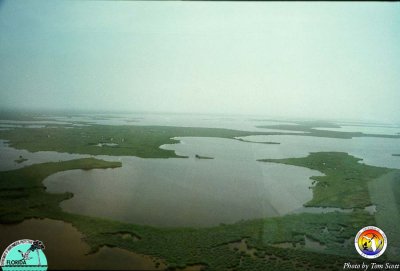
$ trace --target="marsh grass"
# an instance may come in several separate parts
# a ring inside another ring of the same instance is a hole
[[[17,223],[29,218],[47,218],[64,221],[70,223],[83,233],[92,253],[98,251],[102,246],[117,247],[163,259],[172,270],[199,264],[209,270],[321,270],[322,265],[327,270],[338,270],[346,260],[358,260],[355,249],[342,245],[362,227],[374,220],[373,216],[362,210],[356,210],[350,213],[335,212],[323,214],[297,214],[280,217],[250,220],[207,228],[159,228],[79,215],[65,212],[59,206],[60,202],[73,197],[71,193],[52,194],[46,192],[42,182],[47,176],[61,171],[76,169],[90,170],[120,167],[121,163],[104,161],[92,158],[85,158],[68,161],[38,164],[10,171],[0,172],[0,191],[1,195],[0,216],[0,223]],[[325,246],[323,253],[317,250],[280,248],[273,245],[286,242],[303,245],[305,236]],[[358,160],[342,154],[317,153],[323,161],[334,161],[349,170]],[[245,238],[248,248],[253,250],[256,257],[251,257],[240,251],[231,249],[230,243],[239,241]],[[312,163],[313,159],[299,158],[296,164],[307,165],[322,171],[321,163]],[[369,171],[366,165],[360,164],[360,170]],[[134,241],[123,236],[135,236]]]
[[[373,204],[368,189],[368,183],[382,175],[392,171],[391,169],[379,167],[371,166],[360,163],[360,159],[342,152],[320,152],[316,153],[310,153],[307,157],[299,158],[277,159],[263,159],[258,161],[286,164],[304,167],[322,172],[326,176],[314,176],[310,178],[316,181],[313,187],[313,199],[304,205],[310,207],[327,207],[350,208],[363,208]]]

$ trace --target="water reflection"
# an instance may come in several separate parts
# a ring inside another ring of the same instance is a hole
[[[328,138],[304,136],[280,135],[262,136],[264,135],[256,135],[252,136],[240,137],[249,142],[219,138],[189,137],[177,138],[181,142],[176,144],[167,144],[162,146],[163,149],[173,150],[178,154],[184,156],[192,156],[195,154],[223,159],[251,160],[269,158],[278,158],[305,157],[311,152],[326,152],[333,151],[346,152],[363,160],[362,162],[370,165],[394,168],[400,168],[400,163],[398,157],[391,155],[395,153],[400,153],[400,139],[359,137],[351,139],[346,139]],[[278,142],[281,144],[267,144],[251,143],[251,141],[256,142]]]
[[[79,269],[85,269],[104,270],[108,269],[117,270],[163,270],[166,266],[162,261],[148,256],[135,253],[118,248],[103,247],[96,253],[87,255],[90,250],[88,245],[82,241],[83,235],[70,224],[59,221],[48,219],[30,219],[18,224],[6,225],[0,224],[0,251],[3,251],[8,245],[17,240],[24,239],[42,240],[46,247],[44,252],[47,258],[48,264],[50,269],[60,269],[64,270]],[[158,261],[159,265],[155,265]]]
[[[48,151],[30,152],[26,150],[18,150],[14,148],[8,146],[7,142],[3,140],[0,140],[0,171],[10,170],[15,169],[34,164],[49,162],[54,162],[63,161],[81,158],[90,157],[89,155],[62,153],[52,151]],[[27,160],[20,163],[14,161],[20,157],[21,156]]]
[[[317,130],[337,131],[342,132],[362,132],[366,134],[379,134],[396,135],[400,133],[400,128],[395,126],[360,126],[344,125],[339,128],[317,128]]]
[[[146,159],[126,157],[122,158],[123,167],[118,169],[96,170],[87,171],[77,170],[58,173],[48,177],[44,182],[49,192],[62,192],[69,191],[75,194],[71,200],[64,201],[61,205],[64,210],[72,212],[115,219],[140,224],[145,224],[161,226],[205,226],[216,225],[220,223],[232,223],[242,219],[247,219],[283,215],[299,208],[312,198],[311,183],[309,177],[322,174],[305,168],[277,164],[261,163],[252,160],[192,159]]]

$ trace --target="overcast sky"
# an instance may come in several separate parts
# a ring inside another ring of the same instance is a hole
[[[400,3],[357,2],[341,3],[316,2],[305,3],[273,2],[178,2],[82,1],[4,1],[0,2],[0,107],[5,108],[35,108],[191,112],[214,113],[257,114],[273,116],[354,119],[363,119],[400,122]]]

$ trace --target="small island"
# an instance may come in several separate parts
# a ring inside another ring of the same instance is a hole
[[[267,141],[269,142],[265,142],[249,141],[242,138],[236,138],[236,140],[244,142],[252,143],[267,144],[281,144],[278,142],[271,142]]]
[[[28,160],[29,159],[25,158],[21,155],[20,154],[19,158],[15,159],[14,161],[19,164],[24,162]]]
[[[201,156],[197,154],[195,154],[195,158],[200,159],[213,159],[215,158],[205,156]]]

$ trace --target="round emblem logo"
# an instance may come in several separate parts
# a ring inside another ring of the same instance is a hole
[[[382,255],[386,249],[387,245],[387,238],[385,234],[382,230],[377,227],[372,226],[368,226],[361,229],[358,233],[355,238],[355,247],[358,253],[362,256],[369,259],[373,259],[378,257]]]
[[[23,239],[15,242],[8,246],[2,255],[0,265],[4,271],[15,271],[32,270],[43,271],[47,270],[47,260],[45,255],[43,251],[45,247],[43,243],[37,240],[35,241],[27,239]]]

